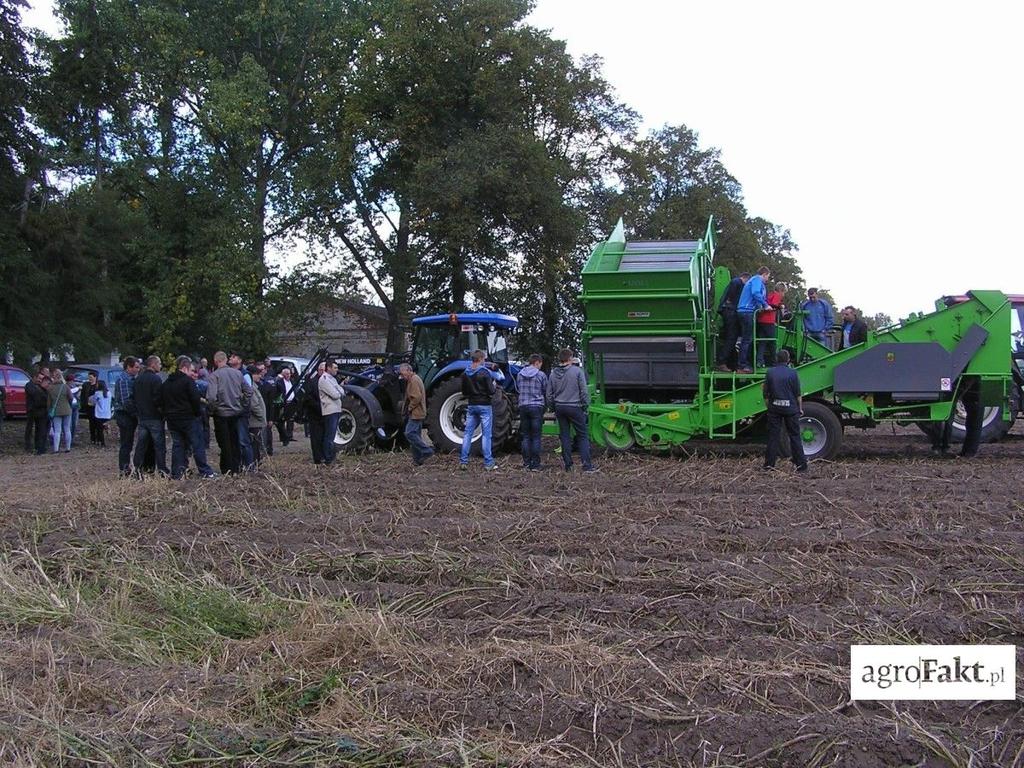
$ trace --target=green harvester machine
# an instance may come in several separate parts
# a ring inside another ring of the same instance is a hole
[[[590,428],[592,441],[612,450],[639,448],[666,450],[695,438],[717,440],[757,434],[764,421],[763,370],[748,375],[715,371],[718,302],[731,276],[726,268],[714,266],[714,229],[710,220],[704,238],[692,241],[626,241],[621,220],[607,241],[597,244],[582,272],[585,321],[583,340],[586,370],[591,387]],[[777,349],[789,349],[801,380],[804,403],[801,433],[809,459],[830,459],[840,451],[844,427],[870,428],[884,421],[922,425],[951,423],[959,395],[970,385],[985,406],[1001,406],[1005,419],[1013,415],[1006,402],[1014,385],[1008,345],[1011,331],[1011,304],[1000,291],[971,291],[957,303],[869,333],[866,342],[835,353],[804,335],[799,311],[790,326],[778,325]]]

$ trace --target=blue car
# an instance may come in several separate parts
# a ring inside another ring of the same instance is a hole
[[[96,374],[98,381],[105,381],[109,391],[113,394],[115,382],[125,373],[121,365],[98,365],[76,363],[63,369],[65,379],[81,385],[87,382],[88,373],[92,372]]]

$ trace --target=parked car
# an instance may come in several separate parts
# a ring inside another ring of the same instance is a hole
[[[113,392],[115,382],[125,373],[121,365],[96,365],[85,363],[76,363],[62,369],[66,380],[73,381],[78,384],[85,384],[90,371],[96,373],[98,380],[106,382],[108,389]]]
[[[5,364],[0,366],[0,386],[3,386],[5,393],[5,411],[8,417],[25,417],[27,408],[26,404],[25,385],[30,381],[30,377],[23,369]]]
[[[283,368],[288,367],[292,368],[296,381],[299,374],[300,375],[309,363],[309,358],[280,356],[281,357],[271,357],[270,361],[274,374],[278,375]]]

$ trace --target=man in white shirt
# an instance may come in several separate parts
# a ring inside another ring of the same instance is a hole
[[[344,391],[337,379],[338,368],[336,362],[332,361],[326,364],[324,375],[320,377],[318,385],[323,423],[323,452],[324,464],[332,464],[335,457],[335,447],[334,442],[341,416]]]
[[[294,384],[292,380],[292,369],[287,365],[281,371],[276,381],[277,393],[277,415],[276,424],[282,446],[287,446],[293,439],[294,420],[290,418],[286,420],[285,415],[286,409],[294,398]]]

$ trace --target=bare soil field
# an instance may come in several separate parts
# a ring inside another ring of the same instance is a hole
[[[316,470],[300,440],[249,477],[211,481],[120,480],[115,477],[116,449],[81,448],[68,455],[33,457],[19,452],[21,422],[6,423],[0,447],[0,764],[26,766],[851,766],[1024,766],[1024,709],[1020,693],[1014,702],[850,702],[849,645],[859,643],[1010,643],[1018,645],[1018,673],[1024,672],[1024,430],[970,460],[935,458],[916,429],[849,434],[841,460],[816,464],[806,480],[787,467],[764,474],[759,446],[698,446],[686,457],[607,456],[598,475],[565,474],[549,454],[546,473],[524,473],[516,456],[502,457],[498,473],[458,472],[451,456],[415,470],[404,453],[343,457],[335,467]]]

